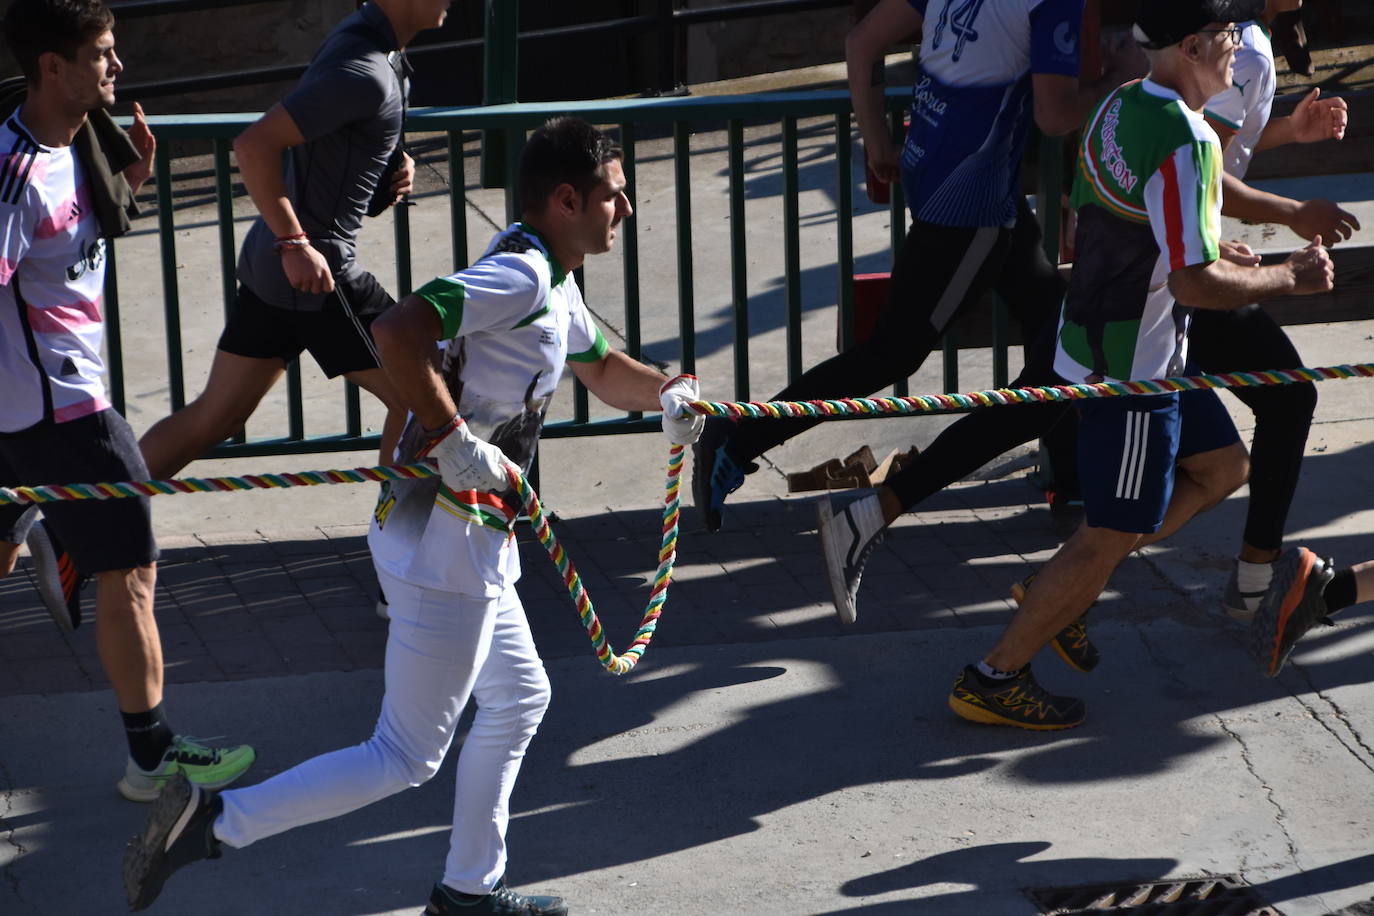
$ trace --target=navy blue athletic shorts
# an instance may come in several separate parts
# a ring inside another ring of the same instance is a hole
[[[1240,436],[1215,390],[1200,390],[1165,395],[1116,397],[1089,400],[1081,404],[1078,449],[1081,492],[1088,526],[1146,534],[1159,530],[1172,495],[1175,467],[1178,460],[1238,443]]]

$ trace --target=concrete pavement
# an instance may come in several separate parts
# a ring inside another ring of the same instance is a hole
[[[944,419],[831,424],[781,448],[731,501],[727,531],[706,535],[687,508],[678,569],[659,631],[641,666],[621,680],[602,673],[550,563],[524,530],[522,594],[554,685],[555,701],[533,745],[511,807],[512,886],[567,895],[578,914],[835,913],[1008,916],[1038,912],[1024,889],[1236,874],[1286,916],[1370,912],[1374,902],[1374,630],[1369,609],[1355,608],[1305,642],[1279,680],[1261,679],[1243,649],[1244,630],[1215,613],[1216,599],[1244,517],[1243,491],[1169,541],[1125,562],[1092,618],[1105,661],[1090,677],[1069,672],[1048,652],[1035,663],[1043,684],[1087,699],[1089,720],[1069,733],[1037,734],[972,725],[952,716],[944,701],[957,670],[985,650],[1011,613],[1006,587],[1056,548],[1052,524],[1020,457],[935,497],[899,523],[867,567],[856,626],[841,627],[829,607],[809,499],[786,496],[783,475],[868,442],[878,451],[931,438]],[[381,698],[385,624],[372,614],[374,583],[363,537],[371,488],[355,487],[158,498],[154,511],[165,549],[157,602],[168,666],[168,709],[182,730],[256,744],[261,758],[246,780],[257,781],[314,754],[367,738]],[[122,913],[119,850],[147,813],[114,793],[123,747],[112,699],[95,659],[93,628],[61,636],[39,606],[25,568],[0,584],[0,914]],[[443,863],[452,798],[452,760],[433,782],[335,821],[304,828],[177,874],[152,913],[375,915],[418,912]],[[617,649],[637,624],[655,561],[664,443],[648,436],[548,441],[542,451],[543,490]],[[1290,538],[1346,562],[1374,557],[1373,382],[1324,383]],[[1291,329],[1310,366],[1371,360],[1374,320]],[[140,431],[164,411],[151,317],[126,304],[126,339],[145,354],[129,413]],[[447,214],[427,198],[414,211],[418,279],[439,271]],[[366,454],[198,463],[197,474],[370,464]],[[723,302],[724,232],[698,231],[701,303]],[[670,163],[640,154],[641,241],[651,236]],[[712,224],[721,177],[712,136],[700,136],[698,221]],[[205,213],[178,214],[188,277],[214,256]],[[187,339],[196,366],[217,329],[213,290],[191,297]],[[781,334],[767,330],[753,343],[760,393],[781,378]],[[819,300],[808,305],[808,360],[824,354],[834,319]],[[137,240],[120,249],[132,287],[125,303],[151,302],[155,270],[135,271]],[[720,348],[701,360],[709,395],[728,395],[728,353]],[[867,210],[855,230],[860,246],[882,250],[885,213]],[[597,301],[615,303],[617,266],[610,258],[589,273]],[[761,251],[750,284],[766,300],[779,281],[772,254]],[[814,232],[825,234],[825,190],[816,185],[802,207]],[[986,385],[987,352],[965,353],[966,388]],[[472,191],[477,223],[500,222],[497,197]],[[672,331],[655,329],[648,350],[671,361]],[[912,385],[914,391],[940,391],[936,359]],[[672,264],[653,262],[644,274],[670,290]],[[813,242],[819,277],[829,250]]]

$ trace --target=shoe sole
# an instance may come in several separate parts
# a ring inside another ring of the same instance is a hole
[[[1057,635],[1051,639],[1050,645],[1061,660],[1074,671],[1083,674],[1090,674],[1097,666],[1085,667],[1076,662],[1062,647]],[[1026,585],[1024,580],[1013,584],[1009,590],[1015,603],[1019,606],[1024,600],[1026,592]]]
[[[195,810],[190,803],[195,791],[188,779],[173,779],[157,797],[143,833],[131,839],[126,847],[123,864],[123,877],[129,908],[134,911],[145,909],[158,897],[170,873],[164,868],[155,868],[157,861],[165,852],[166,839],[185,827]]]
[[[714,468],[716,448],[703,446],[699,442],[693,447],[692,492],[694,504],[700,516],[705,530],[712,533],[718,532],[722,524],[721,514],[713,509],[710,504],[711,490],[710,479]]]
[[[838,562],[830,540],[826,533],[834,517],[829,497],[822,497],[817,503],[818,532],[832,594],[832,605],[837,616],[842,624],[854,624],[858,616],[856,608],[848,599],[848,590],[844,578],[843,565]]]
[[[73,633],[78,623],[72,619],[65,595],[60,585],[61,577],[58,553],[46,532],[39,527],[43,523],[36,521],[26,542],[36,567],[43,567],[49,570],[46,574],[36,569],[37,588],[48,612],[60,629],[67,633]],[[55,590],[51,585],[54,579],[60,584]]]
[[[1256,656],[1266,676],[1272,678],[1279,674],[1287,660],[1282,651],[1283,635],[1294,611],[1303,599],[1306,585],[1317,558],[1314,552],[1302,547],[1299,564],[1292,574],[1292,579],[1285,587],[1284,597],[1276,617],[1271,623],[1257,615],[1251,626],[1259,624],[1261,635],[1255,639]],[[1276,570],[1277,576],[1287,570]]]
[[[984,706],[967,701],[955,695],[951,695],[948,699],[949,708],[959,717],[979,724],[998,725],[1036,731],[1066,730],[1076,727],[1085,721],[1081,718],[1071,723],[1039,724],[1013,719],[1000,715]]]

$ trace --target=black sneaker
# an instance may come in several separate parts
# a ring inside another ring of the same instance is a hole
[[[503,877],[487,895],[470,895],[453,890],[440,883],[435,885],[428,904],[424,912],[425,916],[451,916],[458,913],[464,916],[475,916],[479,914],[498,914],[502,916],[564,916],[570,911],[562,898],[542,895],[534,896],[521,895],[508,888]]]
[[[155,801],[143,833],[131,839],[126,847],[123,865],[124,881],[129,908],[133,911],[143,910],[155,901],[169,876],[178,869],[194,861],[221,857],[220,844],[213,834],[213,823],[224,807],[218,795],[202,790],[179,772],[162,790]]]
[[[856,597],[864,567],[873,550],[882,540],[882,517],[880,509],[874,515],[876,496],[863,497],[836,512],[829,495],[820,497],[816,504],[818,531],[836,613],[842,623],[853,624],[857,618]],[[875,500],[872,506],[864,500]]]
[[[1271,584],[1258,605],[1250,626],[1250,651],[1266,676],[1275,677],[1280,673],[1297,642],[1317,622],[1333,625],[1322,593],[1335,574],[1332,560],[1323,561],[1306,548],[1298,547],[1287,551],[1274,563]]]
[[[54,531],[40,519],[31,526],[26,540],[32,559],[39,593],[52,618],[64,632],[71,632],[81,625],[82,617],[80,592],[86,578],[79,574],[73,561]]]
[[[726,497],[744,483],[745,475],[758,469],[758,464],[750,461],[740,466],[729,454],[725,447],[734,424],[724,418],[708,418],[702,435],[693,446],[693,467],[692,488],[695,505],[707,530],[713,532],[721,529],[723,507]]]
[[[1085,704],[1077,698],[1051,695],[1034,680],[1029,663],[1011,678],[999,680],[985,679],[973,665],[966,666],[957,679],[948,700],[951,710],[961,717],[979,723],[1010,726],[1033,730],[1054,730],[1071,728],[1081,724],[1085,716]]]
[[[1100,662],[1100,652],[1088,638],[1085,613],[1065,627],[1051,639],[1050,645],[1062,660],[1073,669],[1081,673],[1090,673]],[[1014,584],[1011,588],[1011,596],[1018,606],[1023,603],[1026,593],[1036,574],[1032,573],[1020,582]]]

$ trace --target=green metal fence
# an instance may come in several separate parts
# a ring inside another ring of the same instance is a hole
[[[849,95],[842,91],[803,91],[740,96],[637,99],[549,104],[506,104],[476,108],[411,110],[408,132],[446,136],[452,265],[469,264],[472,254],[467,247],[469,211],[465,201],[464,157],[478,136],[500,136],[508,168],[515,162],[525,133],[554,114],[569,113],[618,130],[625,153],[624,165],[633,196],[637,150],[647,138],[671,145],[675,202],[676,311],[682,351],[675,356],[685,373],[697,366],[699,313],[695,309],[693,187],[690,165],[695,135],[705,130],[726,137],[728,169],[729,257],[733,393],[718,389],[713,394],[743,399],[771,394],[751,389],[751,331],[749,319],[749,256],[755,245],[782,244],[787,376],[791,380],[804,370],[801,325],[798,126],[803,121],[830,132],[834,150],[835,240],[832,263],[842,343],[848,345],[853,309],[854,136]],[[160,266],[166,333],[165,351],[168,406],[174,410],[187,403],[172,157],[190,145],[201,153],[210,146],[218,237],[219,289],[226,311],[234,299],[236,259],[230,141],[256,118],[253,114],[154,117],[151,122],[159,143],[155,172]],[[286,435],[249,441],[242,433],[211,453],[222,456],[272,455],[372,448],[378,439],[363,429],[358,391],[349,386],[337,421],[311,414],[308,434],[298,365],[288,369],[288,413]],[[783,214],[779,239],[747,232],[745,131],[763,124],[777,127]],[[641,246],[635,219],[629,219],[619,233],[625,303],[625,350],[638,359],[642,347],[641,294]],[[658,422],[633,413],[597,420],[590,416],[586,392],[577,387],[569,416],[551,417],[545,433],[551,438],[655,430]],[[118,272],[131,267],[117,263],[111,244],[107,290],[111,392],[117,409],[125,408],[126,380],[119,315]],[[397,298],[412,290],[409,207],[393,208]],[[999,314],[994,323],[994,384],[1005,383],[1007,368],[1004,323]],[[894,187],[890,207],[893,245],[899,244],[906,221],[900,193]],[[958,389],[957,353],[949,340],[945,363],[945,389]],[[888,93],[896,131],[908,93],[895,89]],[[506,189],[507,216],[515,216],[514,189]],[[371,257],[363,264],[385,277],[384,266]],[[1055,206],[1045,235],[1057,239]],[[1041,193],[1040,200],[1058,201],[1056,188]],[[1057,183],[1057,170],[1044,170],[1045,180]]]

